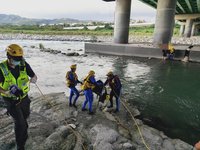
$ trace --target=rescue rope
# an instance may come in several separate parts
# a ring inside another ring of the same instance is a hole
[[[75,130],[71,127],[69,129],[71,130],[76,137],[78,143],[80,143],[83,149],[84,150],[86,150],[85,146],[83,144],[81,138],[82,140],[82,136],[81,133]],[[49,103],[53,110],[53,106],[49,100],[48,100],[39,87],[36,83],[34,83],[39,91],[40,93],[47,102]],[[65,125],[69,125],[65,119],[64,120]],[[63,115],[64,117],[64,114]]]
[[[145,146],[147,150],[150,150],[149,146],[147,145],[141,132],[140,128],[135,119],[130,110],[122,100],[121,102],[126,110],[127,110],[135,124],[137,128],[143,143]]]
[[[129,108],[128,107],[125,103],[125,101],[124,103],[121,99],[121,102],[125,109],[127,110],[135,124],[139,133],[142,140],[142,142],[146,148],[147,150],[151,150],[147,144],[146,143],[143,135],[142,134],[141,130],[133,115]],[[118,96],[114,90],[113,91],[116,97],[118,97],[120,101],[120,97]]]

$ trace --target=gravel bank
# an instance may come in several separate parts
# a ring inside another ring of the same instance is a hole
[[[112,36],[99,36],[81,35],[39,35],[21,34],[0,34],[0,40],[17,40],[15,39],[24,40],[46,40],[65,41],[77,41],[94,42],[98,41],[101,42],[112,42],[113,38]],[[173,37],[172,42],[172,43],[177,44],[182,44],[187,45],[189,44],[200,45],[200,36],[197,36],[189,38],[179,37]],[[129,38],[129,43],[152,43],[153,39],[151,36],[132,36],[132,34]]]

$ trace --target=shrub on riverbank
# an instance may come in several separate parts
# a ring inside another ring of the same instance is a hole
[[[68,30],[64,30],[62,26],[49,26],[41,27],[37,25],[28,26],[26,25],[21,26],[7,25],[3,25],[5,26],[0,26],[0,33],[15,33],[32,34],[51,35],[98,35],[96,36],[100,35],[109,36],[113,35],[114,29],[110,26],[108,25],[103,28],[98,28],[94,30],[88,30],[87,28],[81,29]],[[146,27],[130,27],[129,34],[132,35],[149,35],[149,36],[153,35],[154,29],[154,27],[153,26],[150,26]],[[174,30],[174,35],[178,35],[179,33],[179,26],[176,26]]]

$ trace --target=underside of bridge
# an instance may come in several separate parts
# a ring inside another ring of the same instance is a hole
[[[200,0],[177,0],[176,7],[176,14],[195,14],[200,13]],[[158,0],[140,0],[140,1],[149,5],[155,8],[156,10],[157,6]]]
[[[198,31],[199,33],[200,15],[200,0],[138,0],[149,5],[157,10],[157,11],[154,34],[154,43],[160,44],[165,43],[170,43],[173,33],[174,23],[176,19],[179,22],[181,26],[180,33],[181,36],[189,37],[195,35]],[[102,0],[108,2],[116,1],[115,20],[114,42],[115,43],[128,43],[127,38],[128,40],[128,32],[129,26],[130,14],[130,10],[131,0]]]
[[[184,16],[185,14],[185,17],[184,19],[184,17],[180,18],[181,19],[177,19],[181,22],[186,22],[186,20],[185,18],[188,18],[186,16],[190,15],[196,16],[197,17],[193,18],[194,22],[199,22],[200,20],[200,0],[177,0],[176,5],[175,15],[180,16]],[[158,0],[138,0],[140,1],[156,9],[157,9]]]
[[[198,24],[200,24],[200,0],[177,0],[176,4],[175,15],[175,19],[178,20],[181,26],[180,32],[180,36],[183,36],[188,37],[193,36],[197,34],[198,34]],[[147,4],[156,9],[157,9],[158,4],[158,0],[139,0],[142,2]]]

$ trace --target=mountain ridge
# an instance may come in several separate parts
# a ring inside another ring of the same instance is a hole
[[[82,21],[75,19],[68,18],[52,19],[40,19],[30,18],[22,17],[18,15],[8,14],[10,15],[6,14],[0,14],[0,25],[34,25],[47,24],[51,24],[68,23],[77,23],[82,22]]]

